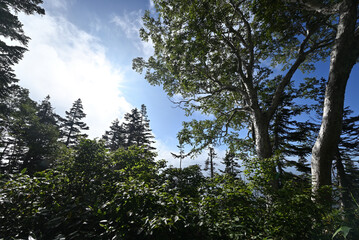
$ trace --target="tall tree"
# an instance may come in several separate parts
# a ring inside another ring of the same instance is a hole
[[[205,166],[204,170],[206,171],[210,171],[210,177],[213,178],[214,176],[214,172],[216,163],[214,161],[215,157],[216,159],[217,154],[216,154],[214,149],[213,147],[209,147],[209,150],[208,157],[205,162]]]
[[[36,116],[33,118],[33,122],[31,126],[26,133],[25,139],[27,143],[28,151],[25,156],[22,168],[27,168],[30,173],[45,169],[49,167],[56,157],[59,147],[58,140],[60,136],[59,127],[59,119],[61,119],[54,111],[51,105],[50,96],[47,96],[41,103],[37,108]]]
[[[18,63],[22,59],[23,55],[26,50],[26,47],[30,38],[25,35],[22,27],[23,25],[19,20],[17,14],[19,12],[23,12],[27,14],[31,14],[35,13],[40,14],[46,14],[43,8],[39,6],[43,1],[41,0],[24,0],[20,1],[6,0],[1,0],[0,5],[0,35],[6,39],[16,41],[22,45],[10,45],[3,40],[5,39],[0,39],[0,100],[11,90],[9,88],[11,84],[17,81],[14,73],[12,68],[14,64]]]
[[[148,117],[147,111],[147,107],[143,104],[141,106],[141,123],[143,127],[142,133],[143,135],[143,141],[142,139],[143,145],[145,145],[147,149],[151,150],[155,150],[155,149],[152,145],[154,142],[155,144],[153,133],[152,135],[152,130],[150,127],[150,121]]]
[[[182,168],[182,162],[186,156],[185,153],[183,144],[179,144],[181,145],[177,145],[178,150],[179,148],[179,152],[178,154],[174,153],[171,152],[171,155],[175,158],[179,159],[180,161],[180,171]]]
[[[155,141],[151,140],[154,138],[149,127],[149,122],[145,105],[141,105],[141,112],[136,108],[132,109],[130,113],[125,114],[125,118],[124,127],[127,134],[127,141],[126,143],[127,147],[134,145],[138,146],[142,146],[148,150],[153,150],[154,148],[150,145]]]
[[[155,48],[154,55],[146,61],[141,58],[134,59],[133,66],[137,71],[142,72],[146,68],[146,78],[151,84],[162,85],[169,96],[179,95],[183,97],[181,103],[189,115],[196,111],[213,116],[211,120],[193,121],[184,125],[184,129],[180,134],[180,141],[190,143],[194,147],[193,152],[203,149],[215,140],[223,140],[230,145],[237,144],[231,140],[238,136],[238,132],[244,128],[252,127],[254,135],[256,153],[259,158],[269,158],[273,155],[269,132],[270,122],[281,101],[281,96],[298,68],[310,69],[310,61],[322,57],[322,51],[318,54],[318,50],[325,50],[331,42],[328,31],[323,31],[323,26],[313,27],[313,23],[323,20],[316,16],[299,16],[307,21],[295,27],[296,34],[287,37],[270,35],[263,31],[264,25],[254,17],[250,10],[251,1],[174,1],[154,0],[158,13],[158,18],[151,16],[148,11],[144,17],[146,29],[140,30],[143,40],[152,40]],[[277,83],[269,103],[265,104],[260,93],[263,87],[273,81]],[[284,65],[284,74],[275,76],[273,72],[268,67],[268,58],[272,60],[273,65]]]
[[[298,12],[307,13],[318,14],[329,20],[326,24],[334,30],[335,36],[331,51],[330,60],[329,75],[326,86],[325,97],[323,109],[322,121],[318,136],[312,150],[311,168],[312,172],[312,182],[313,190],[316,194],[320,188],[324,186],[331,186],[332,182],[331,176],[332,160],[335,155],[341,132],[343,115],[344,99],[346,85],[353,67],[356,63],[359,55],[358,2],[357,0],[326,1],[306,0],[281,0],[275,1],[257,0],[259,7],[264,7],[261,12],[265,12],[266,18],[269,25],[276,25],[276,21],[268,18],[269,15],[280,16],[279,19],[284,16],[288,16],[289,9],[293,9]],[[291,23],[301,19],[288,18],[287,24],[283,24],[280,28],[285,31],[290,31]],[[319,196],[323,201],[327,201],[331,198],[330,194],[323,194]],[[324,23],[317,22],[316,25]]]
[[[226,151],[225,157],[224,157],[222,162],[225,166],[225,169],[220,171],[232,177],[236,178],[240,172],[239,167],[241,166],[238,164],[238,160],[234,152],[230,150]]]
[[[315,10],[325,14],[335,14],[339,20],[336,25],[337,33],[331,55],[328,81],[326,87],[322,121],[317,140],[313,146],[311,164],[312,162],[312,185],[315,192],[322,186],[331,186],[331,176],[332,160],[335,154],[341,133],[342,125],[345,91],[347,82],[349,78],[351,71],[359,56],[359,32],[357,24],[358,16],[358,10],[359,2],[356,0],[344,0],[334,5],[321,6]],[[326,200],[332,196],[321,196]]]
[[[26,140],[27,134],[33,125],[36,118],[36,103],[30,99],[28,90],[17,86],[13,86],[11,93],[6,96],[5,101],[8,108],[7,112],[1,116],[1,131],[2,169],[3,172],[11,173],[18,172],[23,164],[25,156],[28,151],[27,142]]]
[[[28,90],[23,88],[14,86],[11,93],[6,96],[6,103],[9,107],[9,112],[1,117],[1,140],[0,144],[1,154],[2,172],[13,173],[27,167],[29,174],[47,168],[54,159],[57,152],[59,134],[58,123],[55,119],[56,114],[54,112],[48,97],[39,105],[29,98],[29,94]]]
[[[119,148],[121,147],[125,148],[127,139],[126,132],[126,131],[123,124],[120,124],[119,120],[117,119],[113,121],[109,131],[106,131],[102,138],[105,142],[105,146],[111,151],[115,151]]]
[[[80,138],[82,137],[86,138],[88,134],[80,133],[84,130],[88,130],[89,128],[86,124],[86,123],[81,121],[82,119],[86,117],[86,115],[83,111],[83,107],[81,99],[77,99],[73,104],[70,110],[65,112],[66,114],[62,127],[62,132],[63,140],[66,146],[73,146],[79,143]]]

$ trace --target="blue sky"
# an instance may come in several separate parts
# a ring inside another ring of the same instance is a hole
[[[69,109],[76,99],[81,98],[87,115],[85,120],[90,127],[90,138],[100,137],[115,118],[121,119],[126,112],[144,103],[147,107],[151,126],[157,142],[156,147],[159,152],[159,158],[165,158],[171,165],[178,166],[180,162],[172,159],[170,152],[177,152],[177,143],[176,134],[181,128],[182,121],[186,120],[183,111],[175,107],[170,101],[161,87],[155,87],[148,84],[143,76],[132,70],[132,59],[140,56],[146,58],[152,54],[152,45],[141,41],[137,32],[142,25],[141,18],[145,10],[154,11],[152,1],[146,0],[44,0],[45,16],[30,16],[20,15],[20,19],[24,24],[25,33],[32,38],[29,45],[29,49],[24,58],[15,68],[18,77],[21,85],[29,89],[31,97],[36,101],[40,101],[49,94],[56,112],[63,116],[65,111]],[[357,65],[353,70],[347,89],[346,102],[359,114],[358,94],[359,84],[358,78],[359,74]],[[328,63],[320,63],[316,72],[311,74],[320,77],[327,77],[329,68]],[[184,160],[183,166],[199,163],[203,165],[206,156],[206,152],[196,160]],[[219,156],[223,155],[223,150],[219,150]],[[303,75],[296,74],[298,79]]]
[[[159,153],[159,158],[165,158],[171,165],[178,166],[180,161],[172,159],[170,152],[177,152],[177,132],[181,129],[182,123],[185,119],[184,112],[173,105],[161,87],[152,86],[139,74],[132,70],[132,59],[141,56],[146,58],[152,54],[152,43],[141,42],[138,31],[142,24],[141,18],[146,10],[154,10],[151,0],[133,0],[129,1],[121,0],[45,0],[43,6],[46,12],[45,16],[27,15],[20,15],[20,19],[23,23],[25,32],[31,39],[28,47],[29,51],[25,54],[24,58],[15,68],[17,76],[20,80],[20,85],[29,89],[31,98],[39,102],[49,94],[56,112],[63,116],[77,98],[82,98],[84,111],[88,116],[83,120],[91,127],[89,132],[90,138],[101,137],[116,117],[120,119],[134,107],[138,108],[144,103],[147,107],[151,127],[156,138],[155,146]],[[202,164],[206,158],[205,154],[196,160],[183,161],[183,166],[191,164]]]

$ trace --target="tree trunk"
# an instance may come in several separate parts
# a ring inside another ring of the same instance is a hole
[[[272,148],[270,139],[269,134],[269,123],[262,113],[255,113],[253,117],[252,118],[255,137],[254,142],[255,140],[255,145],[256,151],[258,158],[263,159],[272,157]]]
[[[341,207],[346,211],[351,208],[351,199],[349,189],[349,184],[345,171],[341,156],[339,149],[340,148],[337,148],[336,153],[336,165],[338,178],[339,184],[340,189],[339,190],[340,193]]]
[[[273,154],[272,147],[269,135],[269,122],[263,113],[257,111],[252,118],[254,131],[255,135],[255,146],[257,155],[259,159],[267,159],[273,157]],[[279,188],[279,184],[278,179],[274,179],[270,181],[270,183],[273,189],[276,190]],[[277,172],[275,165],[272,169],[272,173],[275,177]]]
[[[344,0],[341,5],[339,22],[337,28],[337,34],[334,46],[331,54],[329,76],[326,88],[324,104],[322,121],[319,133],[316,141],[312,149],[312,158],[311,162],[312,172],[312,185],[313,191],[321,201],[326,202],[331,202],[331,192],[321,194],[317,191],[324,186],[331,186],[331,174],[332,164],[340,137],[342,124],[345,89],[349,76],[358,56],[358,47],[355,38],[355,27],[357,15],[357,3],[353,0]]]

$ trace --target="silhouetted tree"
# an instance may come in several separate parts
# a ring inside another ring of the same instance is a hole
[[[118,148],[127,146],[126,145],[126,132],[122,123],[121,125],[118,119],[117,119],[113,121],[109,131],[106,131],[102,138],[105,142],[105,146],[111,151],[116,151]]]
[[[80,133],[84,130],[88,130],[90,128],[86,125],[87,124],[81,121],[87,115],[83,112],[83,108],[81,99],[79,99],[74,102],[72,107],[70,111],[66,111],[66,117],[64,120],[62,127],[62,132],[63,140],[66,146],[73,146],[77,144],[78,144],[80,138],[82,137],[86,138],[88,134]]]
[[[24,0],[20,1],[6,0],[2,0],[0,3],[0,36],[3,37],[0,41],[0,99],[3,99],[4,96],[9,93],[11,84],[17,81],[16,77],[13,71],[12,66],[17,63],[21,60],[25,51],[27,50],[26,47],[30,38],[25,35],[22,27],[23,25],[19,20],[17,14],[18,12],[22,12],[27,14],[31,14],[35,13],[40,14],[45,14],[44,9],[39,6],[43,1],[41,0]],[[2,40],[5,38],[15,41],[21,45],[19,46],[15,45],[11,45]]]

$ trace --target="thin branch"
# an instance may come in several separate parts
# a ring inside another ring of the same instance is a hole
[[[290,82],[291,79],[294,74],[300,65],[305,61],[306,57],[309,53],[304,51],[306,45],[313,33],[314,32],[310,32],[306,37],[301,44],[299,49],[297,58],[286,74],[278,85],[274,94],[271,105],[268,109],[266,113],[267,117],[271,118],[274,114],[277,108],[280,103],[280,99],[285,88]]]
[[[331,15],[337,13],[338,13],[342,3],[337,3],[333,5],[327,6],[323,4],[320,3],[320,1],[312,0],[284,0],[284,2],[292,3],[296,3],[300,4],[307,10],[314,11],[324,15]]]

